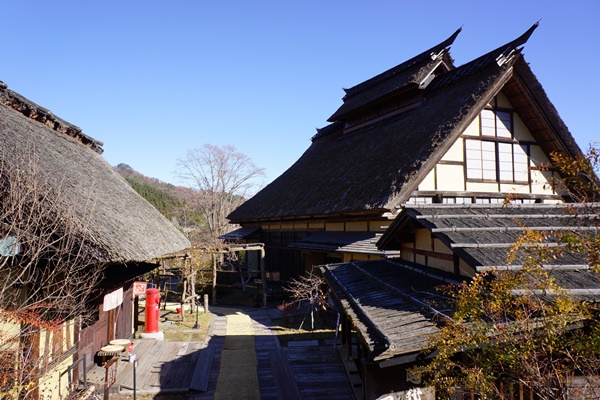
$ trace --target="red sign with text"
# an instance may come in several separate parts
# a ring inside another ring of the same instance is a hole
[[[146,291],[147,286],[147,282],[141,282],[137,281],[133,283],[133,295],[136,296],[144,296]]]

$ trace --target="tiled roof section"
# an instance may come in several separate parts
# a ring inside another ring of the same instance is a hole
[[[347,252],[354,253],[377,254],[382,255],[387,253],[377,249],[376,244],[381,235],[380,233],[370,232],[339,232],[324,231],[312,233],[307,237],[297,242],[289,244],[289,247],[298,249],[334,252]]]
[[[598,235],[599,212],[600,204],[530,204],[508,205],[436,205],[408,206],[390,228],[389,236],[381,239],[378,245],[385,248],[385,243],[394,233],[403,218],[411,218],[428,229],[447,245],[472,263],[473,267],[479,270],[495,267],[507,267],[507,254],[509,249],[526,230],[551,232],[577,231],[584,234]],[[572,269],[587,266],[585,255],[566,251],[562,257],[549,260],[548,267]],[[511,266],[516,267],[521,266],[528,254],[526,247],[518,252]],[[545,245],[559,246],[558,238],[551,235]]]
[[[38,122],[53,130],[67,135],[76,139],[81,143],[89,147],[99,154],[103,154],[103,143],[91,137],[84,134],[80,128],[54,115],[51,111],[40,106],[8,88],[4,82],[0,81],[0,102],[9,107],[21,113],[26,117]]]
[[[260,228],[239,228],[235,230],[227,233],[223,235],[219,236],[219,239],[226,240],[239,240],[247,238],[249,236],[255,232]]]
[[[449,69],[453,68],[452,60],[448,55],[444,53],[448,47],[452,44],[460,32],[461,28],[443,42],[404,62],[364,82],[346,90],[346,94],[343,99],[344,103],[328,120],[332,122],[341,119],[346,115],[358,109],[379,99],[384,98],[393,93],[397,93],[412,87],[416,87],[433,71],[437,68],[442,60]]]
[[[354,322],[358,335],[370,351],[369,358],[374,361],[378,361],[404,355],[417,353],[427,347],[430,335],[437,331],[437,321],[450,315],[450,309],[445,300],[438,292],[438,286],[458,281],[444,279],[444,275],[429,271],[415,269],[407,265],[387,259],[373,261],[328,265],[322,267],[327,281],[331,288],[336,302]]]

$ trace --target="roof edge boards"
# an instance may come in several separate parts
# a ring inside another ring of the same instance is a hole
[[[344,213],[325,214],[315,215],[291,216],[260,218],[246,219],[242,218],[236,219],[229,219],[232,223],[239,224],[247,224],[274,223],[306,222],[327,221],[334,219],[344,218],[355,219],[376,214],[383,219],[386,213],[390,212],[390,209],[384,208],[371,209]]]
[[[333,279],[338,286],[343,292],[344,295],[349,299],[351,308],[362,316],[384,341],[386,345],[386,347],[393,350],[395,346],[392,340],[385,334],[384,330],[368,317],[368,314],[360,304],[360,301],[354,297],[350,291],[338,278],[332,270],[328,270],[329,274]],[[354,266],[354,263],[348,263],[350,264]],[[328,264],[324,267],[327,268]]]
[[[557,271],[565,270],[569,271],[582,270],[590,270],[590,266],[585,264],[561,265],[544,264],[540,266],[544,270],[548,271],[559,270]],[[514,264],[514,265],[485,266],[477,266],[476,269],[479,272],[508,271],[516,271],[523,270],[527,266]]]
[[[513,241],[509,243],[452,243],[450,247],[454,249],[459,248],[510,248],[516,245]],[[526,248],[538,248],[536,247],[548,248],[567,247],[567,244],[553,243],[524,243],[519,247]]]
[[[440,228],[435,228],[431,229],[431,233],[458,232],[498,232],[521,231],[560,231],[565,230],[572,231],[573,227],[569,226],[551,227],[546,226],[544,227],[519,227],[521,226],[508,227],[481,227],[477,228],[473,227],[462,227]],[[600,230],[600,227],[577,227],[577,230],[588,231],[596,231]]]
[[[532,92],[530,88],[518,73],[514,73],[514,78],[516,83],[522,90],[524,95],[527,99],[528,104],[535,109],[536,114],[540,116],[543,122],[552,133],[556,141],[552,141],[559,144],[563,152],[572,156],[576,156],[581,154],[581,150],[579,148],[575,149],[563,140],[565,133],[568,133],[569,136],[572,136],[565,124],[564,126],[565,132],[559,133],[562,129],[554,124],[543,110],[544,107],[540,105],[536,97]],[[580,151],[576,154],[573,154],[576,150]],[[561,118],[561,122],[564,123]]]
[[[555,209],[570,208],[581,208],[585,209],[594,208],[600,208],[600,202],[590,202],[586,203],[547,203],[529,204],[525,203],[521,204],[512,204],[509,206],[502,204],[407,204],[402,207],[409,209],[416,209],[445,208],[449,209],[456,208],[524,208],[534,208],[538,209],[543,208]]]
[[[491,219],[539,219],[541,218],[556,219],[560,218],[565,219],[570,219],[581,218],[579,219],[597,218],[599,214],[582,214],[578,215],[574,214],[563,215],[543,214],[481,214],[469,216],[470,215],[463,215],[449,214],[445,215],[441,214],[430,214],[428,215],[422,214],[415,217],[416,220],[438,219],[468,219],[473,218],[478,219],[482,218]]]

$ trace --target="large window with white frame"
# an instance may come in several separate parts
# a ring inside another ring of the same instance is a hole
[[[466,180],[489,182],[518,183],[529,183],[529,144],[516,142],[513,135],[513,116],[511,111],[486,109],[481,112],[479,119],[480,123],[479,136],[465,138]]]

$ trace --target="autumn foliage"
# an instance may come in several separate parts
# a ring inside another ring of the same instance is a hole
[[[586,274],[598,274],[600,265],[599,205],[595,203],[600,188],[596,175],[599,163],[599,152],[592,148],[587,155],[575,159],[554,154],[553,161],[554,167],[563,179],[555,182],[578,203],[570,209],[576,228],[571,231],[539,231],[526,229],[507,254],[506,265],[512,265],[517,252],[522,259],[520,268],[508,269],[499,268],[493,271],[479,273],[463,285],[443,288],[443,292],[455,302],[454,314],[431,339],[431,362],[424,364],[422,371],[442,399],[468,392],[478,398],[515,399],[522,393],[528,398],[552,400],[574,398],[573,381],[583,382],[577,398],[600,398],[600,327],[599,308],[593,293],[577,293],[564,289],[549,264],[568,253],[580,255],[590,267]]]

